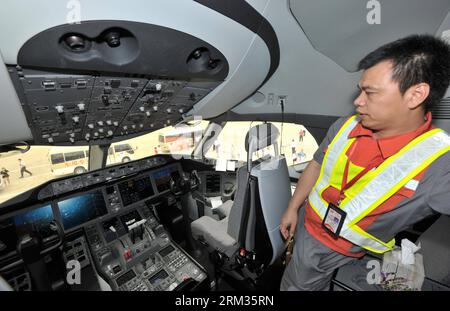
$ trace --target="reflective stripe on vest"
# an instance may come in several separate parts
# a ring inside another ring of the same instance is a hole
[[[346,198],[341,202],[340,206],[347,214],[340,236],[357,245],[373,252],[382,253],[391,250],[395,243],[394,239],[386,243],[369,234],[356,225],[362,219],[393,195],[408,182],[440,156],[450,150],[450,138],[442,129],[434,129],[421,135],[410,142],[397,153],[390,157],[371,173],[370,178],[361,178],[351,187],[345,191]],[[330,185],[330,177],[347,159],[345,153],[354,141],[354,138],[348,138],[349,134],[358,123],[355,115],[345,122],[331,143],[325,155],[318,180],[310,193],[308,199],[311,206],[322,220],[328,208],[328,203],[322,198],[322,194]]]

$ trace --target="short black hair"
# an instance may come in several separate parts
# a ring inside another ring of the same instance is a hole
[[[429,110],[443,98],[450,83],[450,45],[446,42],[440,39],[430,35],[413,35],[385,44],[367,55],[358,63],[358,70],[366,70],[383,61],[393,61],[393,73],[392,80],[398,82],[401,94],[405,93],[407,89],[416,84],[421,83],[426,83],[430,85],[430,93],[424,102],[426,111]]]

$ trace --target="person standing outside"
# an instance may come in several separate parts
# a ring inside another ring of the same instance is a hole
[[[296,144],[294,139],[292,139],[291,144],[291,151],[293,162],[293,164],[295,164],[297,160]]]
[[[20,178],[23,178],[24,177],[24,173],[26,173],[30,175],[31,177],[33,174],[31,172],[26,169],[26,167],[25,162],[21,159],[19,157],[18,162],[19,160],[19,165],[21,176]]]
[[[0,172],[0,173],[2,177],[5,182],[5,185],[10,185],[9,174],[9,170],[8,170],[5,168],[3,166]]]
[[[306,133],[306,131],[302,129],[299,131],[299,142],[303,142],[303,139]]]

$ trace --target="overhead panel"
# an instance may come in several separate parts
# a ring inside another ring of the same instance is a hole
[[[9,71],[20,98],[36,144],[48,144],[71,145],[91,143],[102,144],[162,128],[180,122],[185,114],[200,100],[220,84],[228,74],[228,63],[224,55],[210,44],[183,32],[149,24],[121,21],[92,21],[76,25],[63,25],[43,31],[27,41],[19,51],[18,66],[10,66]],[[35,70],[40,67],[47,70]]]
[[[27,141],[37,144],[74,145],[87,144],[104,144],[137,136],[197,116],[209,118],[222,114],[249,96],[274,73],[280,61],[276,35],[262,15],[270,0],[236,0],[224,5],[200,1],[182,0],[175,2],[160,0],[127,3],[125,8],[121,0],[100,0],[81,3],[79,20],[68,21],[68,17],[74,17],[72,9],[56,0],[44,0],[38,3],[29,3],[25,0],[7,1],[0,19],[0,49],[8,69],[1,78],[11,81],[8,92],[15,89],[18,96],[1,104],[5,109],[14,106],[22,110],[32,134],[22,135]],[[15,141],[15,136],[5,135],[0,142]],[[33,12],[39,9],[46,12],[37,17]],[[6,124],[0,124],[0,132],[5,133]]]

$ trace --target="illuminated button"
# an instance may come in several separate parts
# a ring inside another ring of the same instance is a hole
[[[84,103],[80,103],[77,105],[79,110],[82,111],[86,110],[85,109],[85,104]]]
[[[104,122],[103,124],[103,121],[99,121],[96,123],[100,126],[103,126]]]
[[[117,127],[119,125],[118,121],[114,121],[113,124],[113,125]]]
[[[55,108],[59,114],[62,114],[64,111],[64,107],[61,105],[57,105],[59,106],[55,106]]]
[[[162,87],[161,83],[157,82],[159,83],[153,83],[155,82],[151,83],[150,83],[147,88],[153,91],[161,91]]]
[[[73,116],[72,119],[74,123],[78,123],[79,121],[79,116]]]
[[[151,116],[151,112],[150,111],[146,111],[146,116],[149,117]]]
[[[143,106],[139,107],[139,110],[142,112],[146,111],[145,110],[145,108],[146,107]]]
[[[154,105],[156,106],[153,106],[153,109],[155,112],[158,111],[158,106]]]
[[[106,123],[106,124],[110,126],[111,124],[112,126],[112,121],[111,120],[107,120]]]
[[[93,123],[89,123],[88,126],[88,128],[93,129],[94,128],[94,124]]]

